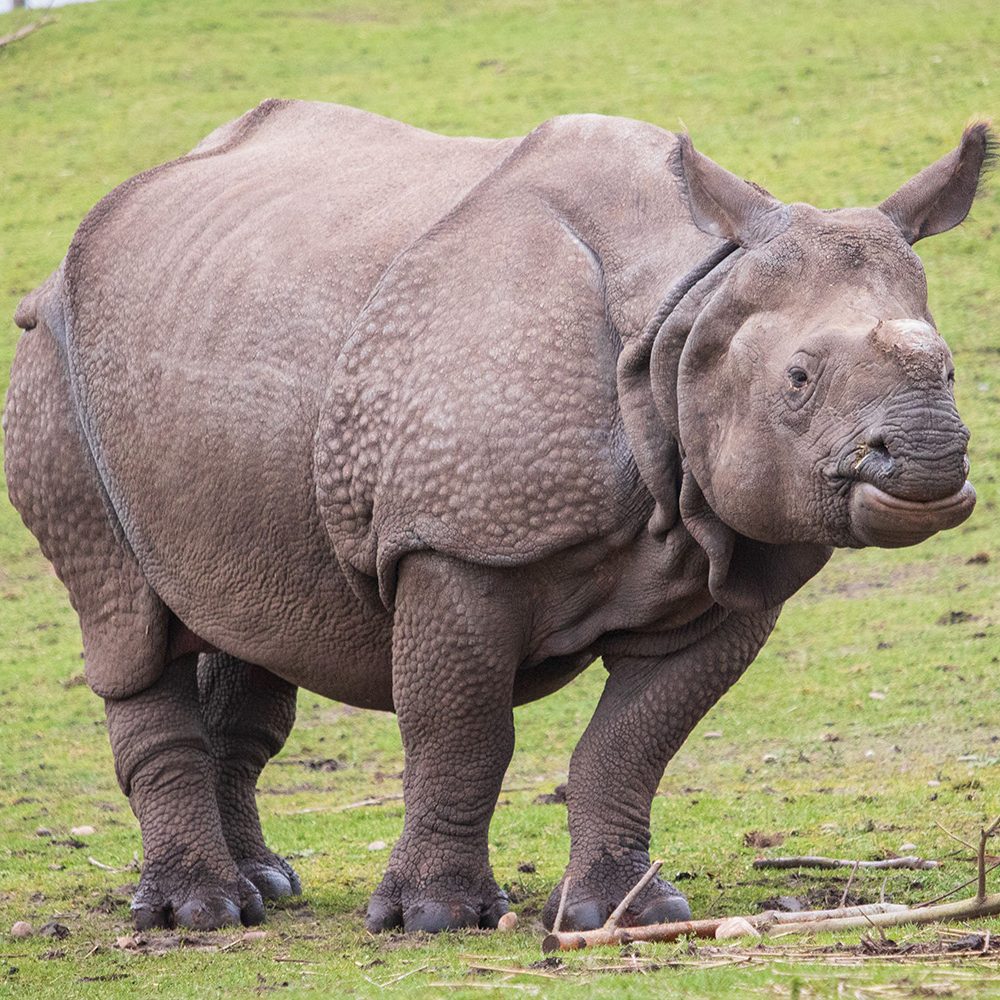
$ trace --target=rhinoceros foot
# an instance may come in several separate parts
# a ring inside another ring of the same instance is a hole
[[[236,863],[241,874],[255,886],[263,899],[274,900],[290,896],[301,895],[301,883],[299,877],[293,868],[284,858],[269,852],[267,856],[237,859]]]
[[[470,878],[460,875],[438,877],[431,881],[411,881],[397,872],[389,871],[369,902],[366,918],[366,928],[372,933],[400,928],[408,933],[422,931],[430,933],[467,928],[495,928],[501,918],[509,909],[508,897],[495,882],[491,874]]]
[[[589,930],[601,927],[628,892],[638,881],[646,867],[613,862],[607,857],[579,877],[568,869],[571,880],[559,930]],[[691,920],[691,911],[685,896],[667,881],[655,877],[639,894],[618,921],[620,926],[643,926],[658,923]],[[550,895],[542,914],[543,923],[549,930],[553,926],[563,893],[564,877]]]
[[[215,880],[203,873],[193,873],[147,865],[131,907],[134,926],[139,930],[181,927],[197,930],[212,930],[229,925],[256,925],[265,921],[265,911],[261,894],[252,882],[242,875],[235,883]]]

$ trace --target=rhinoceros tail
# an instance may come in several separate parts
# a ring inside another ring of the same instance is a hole
[[[21,300],[14,313],[14,322],[21,329],[26,331],[34,329],[44,319],[60,340],[64,339],[61,334],[63,329],[61,301],[62,265],[39,286]]]

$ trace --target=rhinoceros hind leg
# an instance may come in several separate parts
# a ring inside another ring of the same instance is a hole
[[[132,906],[136,927],[177,926],[206,930],[230,924],[256,924],[265,920],[263,901],[257,889],[236,867],[225,837],[216,797],[216,769],[209,738],[199,709],[195,654],[189,654],[167,664],[158,682],[129,698],[105,700],[109,734],[119,781],[141,826],[144,856],[143,874]]]
[[[255,796],[257,780],[267,761],[281,750],[294,722],[297,688],[260,667],[242,661],[223,653],[202,655],[198,668],[198,686],[202,716],[210,738],[216,771],[216,798],[227,844],[241,874],[255,886],[265,900],[301,894],[301,885],[298,875],[288,862],[267,847],[262,831]]]

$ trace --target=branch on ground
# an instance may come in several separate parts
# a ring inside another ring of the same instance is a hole
[[[23,26],[15,31],[0,37],[0,48],[21,40],[39,29],[53,23],[58,19],[51,17],[45,17],[37,21]]]
[[[778,869],[807,868],[832,869],[836,868],[887,869],[910,869],[921,870],[941,867],[941,862],[912,856],[893,858],[875,861],[838,859],[816,856],[800,856],[796,857],[758,858],[754,860],[753,867],[757,869],[772,868]]]

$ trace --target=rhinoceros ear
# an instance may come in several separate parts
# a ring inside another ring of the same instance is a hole
[[[982,174],[995,161],[997,144],[988,123],[980,122],[967,127],[958,147],[915,176],[878,207],[895,223],[909,243],[949,230],[962,222],[967,215],[977,192]]]
[[[686,463],[680,498],[680,512],[685,527],[709,558],[709,592],[719,605],[735,611],[757,611],[777,607],[800,588],[825,565],[833,551],[829,547],[811,543],[772,544],[757,541],[740,534],[721,521],[709,504]]]
[[[768,242],[787,228],[790,217],[790,209],[763,189],[732,174],[695,149],[688,135],[678,135],[678,142],[674,155],[673,168],[683,185],[695,225],[704,232],[749,248]]]

